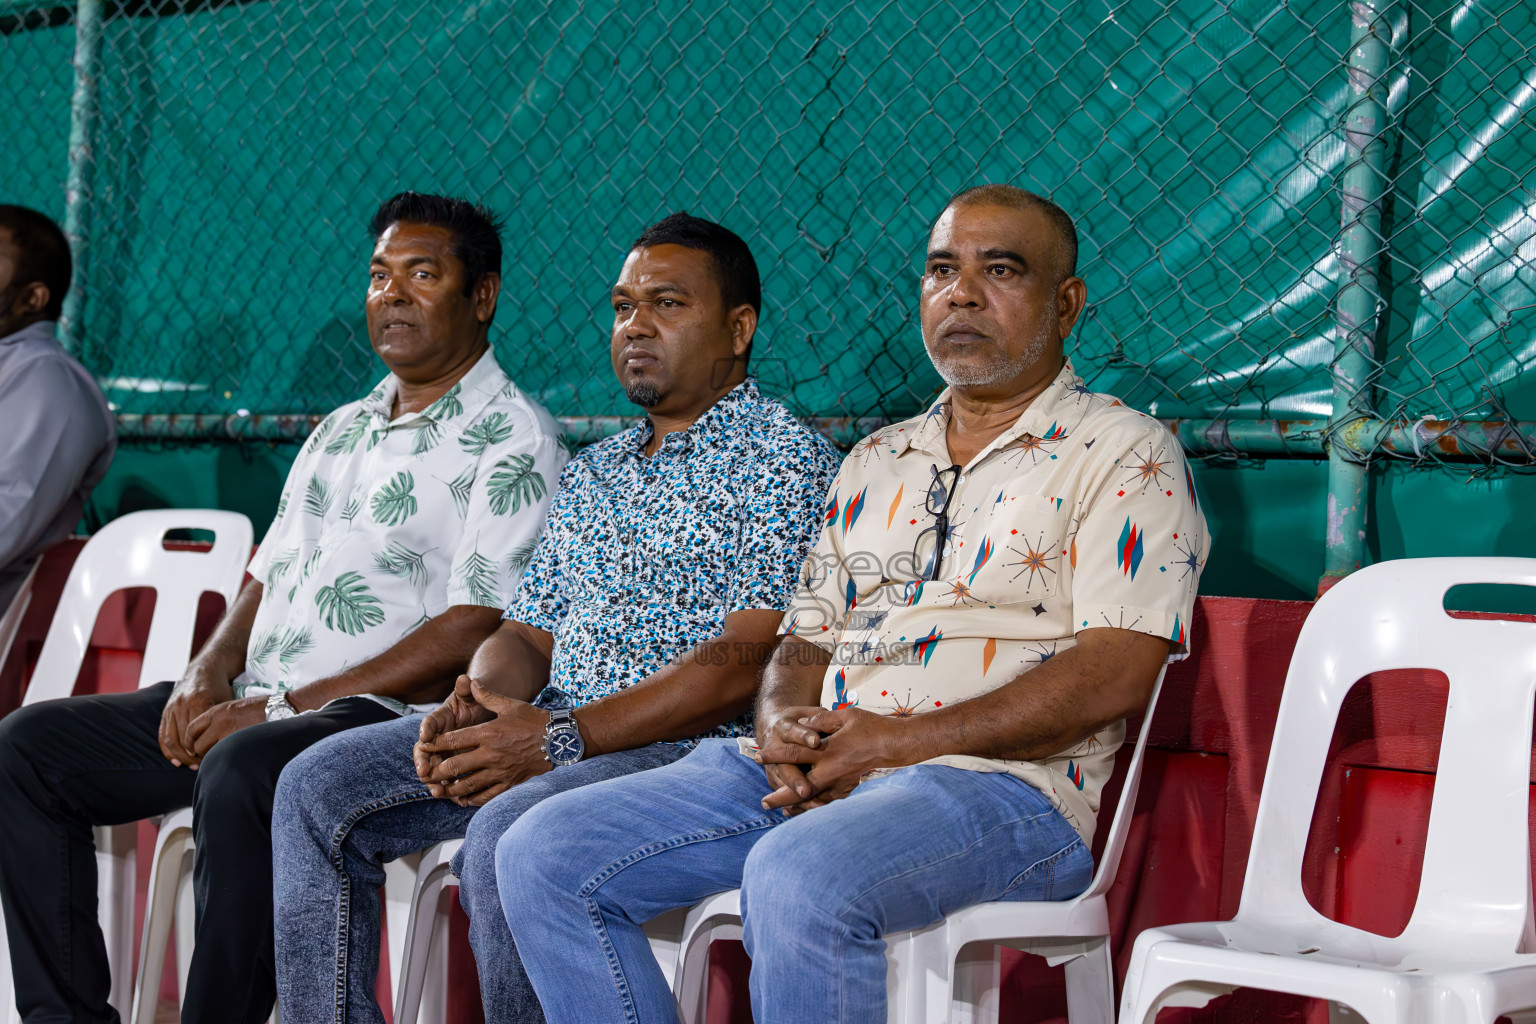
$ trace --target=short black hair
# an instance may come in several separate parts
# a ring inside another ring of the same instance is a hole
[[[1077,231],[1072,217],[1060,206],[1048,198],[1016,186],[1005,184],[985,184],[964,189],[950,198],[945,207],[988,205],[1018,209],[1035,208],[1041,210],[1057,233],[1058,282],[1076,275],[1079,243]]]
[[[375,242],[391,224],[403,222],[446,228],[454,237],[449,251],[463,264],[465,272],[464,294],[469,295],[487,273],[501,274],[502,255],[501,220],[486,206],[458,198],[407,191],[397,194],[382,202],[370,221],[369,230]]]
[[[13,288],[41,282],[49,289],[50,300],[43,312],[43,319],[56,320],[61,317],[65,297],[69,290],[73,268],[70,247],[62,230],[51,218],[31,208],[15,205],[0,205],[0,227],[9,230],[12,243],[18,252],[18,260],[12,283]]]
[[[758,269],[749,247],[739,236],[719,224],[682,212],[675,212],[646,228],[630,250],[671,244],[709,253],[725,309],[733,309],[742,305],[750,305],[755,312],[761,313],[761,287]]]

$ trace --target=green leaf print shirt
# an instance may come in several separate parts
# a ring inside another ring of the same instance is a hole
[[[558,425],[543,407],[521,392],[488,351],[455,386],[425,411],[389,419],[399,383],[391,374],[364,399],[335,410],[312,433],[290,471],[277,514],[248,570],[265,588],[250,640],[245,674],[236,681],[241,693],[276,692],[320,679],[382,653],[415,628],[455,604],[504,608],[510,601],[545,521],[552,491],[567,460]]]

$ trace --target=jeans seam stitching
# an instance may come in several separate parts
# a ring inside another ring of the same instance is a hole
[[[590,919],[593,925],[618,992],[620,1003],[623,1010],[626,1024],[639,1024],[632,993],[629,987],[620,962],[602,919],[602,912],[594,898],[584,897]]]
[[[342,847],[355,824],[367,815],[396,806],[431,798],[430,793],[400,792],[363,804],[344,817],[332,834],[330,846],[331,860],[339,879],[338,931],[336,937],[335,963],[334,1024],[345,1024],[347,1004],[347,974],[350,958],[349,944],[351,899],[350,880],[345,870],[345,860]]]
[[[1083,844],[1080,836],[1049,856],[1041,859],[1018,872],[1004,890],[1004,894],[1011,892],[1019,886],[1027,875],[1043,867],[1047,869],[1046,885],[1047,897],[1053,896],[1058,866],[1061,860]]]
[[[850,902],[860,900],[881,886],[904,878],[916,872],[926,870],[967,854],[999,830],[1016,826],[1046,816],[1042,814],[1023,818],[1017,818],[997,825],[985,831],[974,840],[955,852],[924,862],[898,874],[883,878],[851,897]],[[1060,857],[1082,843],[1081,837],[1074,835],[1073,839],[1058,851],[1020,871],[1013,877],[1017,879],[1042,864]],[[1015,887],[1012,883],[1002,891],[1010,891]]]
[[[728,837],[773,826],[779,822],[772,815],[740,822],[733,826],[683,834],[664,841],[649,844],[636,849],[608,865],[582,885],[576,894],[584,899],[589,899],[592,893],[621,870],[657,854],[700,842]]]

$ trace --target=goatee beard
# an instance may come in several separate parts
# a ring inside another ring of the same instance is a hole
[[[650,409],[658,405],[662,398],[661,394],[653,384],[642,381],[624,387],[626,396],[630,402],[645,409]]]

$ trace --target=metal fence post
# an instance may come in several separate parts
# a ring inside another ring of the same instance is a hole
[[[75,46],[73,60],[73,80],[66,189],[64,230],[70,245],[74,262],[74,278],[63,308],[58,334],[63,347],[74,356],[79,354],[81,320],[86,298],[89,222],[92,194],[91,179],[94,160],[94,128],[99,106],[98,91],[104,0],[79,0],[75,14]]]
[[[1374,355],[1374,339],[1382,304],[1377,271],[1385,245],[1381,229],[1383,195],[1386,191],[1388,73],[1392,58],[1391,0],[1351,0],[1351,45],[1347,57],[1350,101],[1343,124],[1347,156],[1342,178],[1342,227],[1338,250],[1340,282],[1335,304],[1334,408],[1329,430],[1329,463],[1324,574],[1319,584],[1319,593],[1362,565],[1367,511],[1370,449],[1356,444],[1351,426],[1374,417],[1372,388],[1378,367]]]

